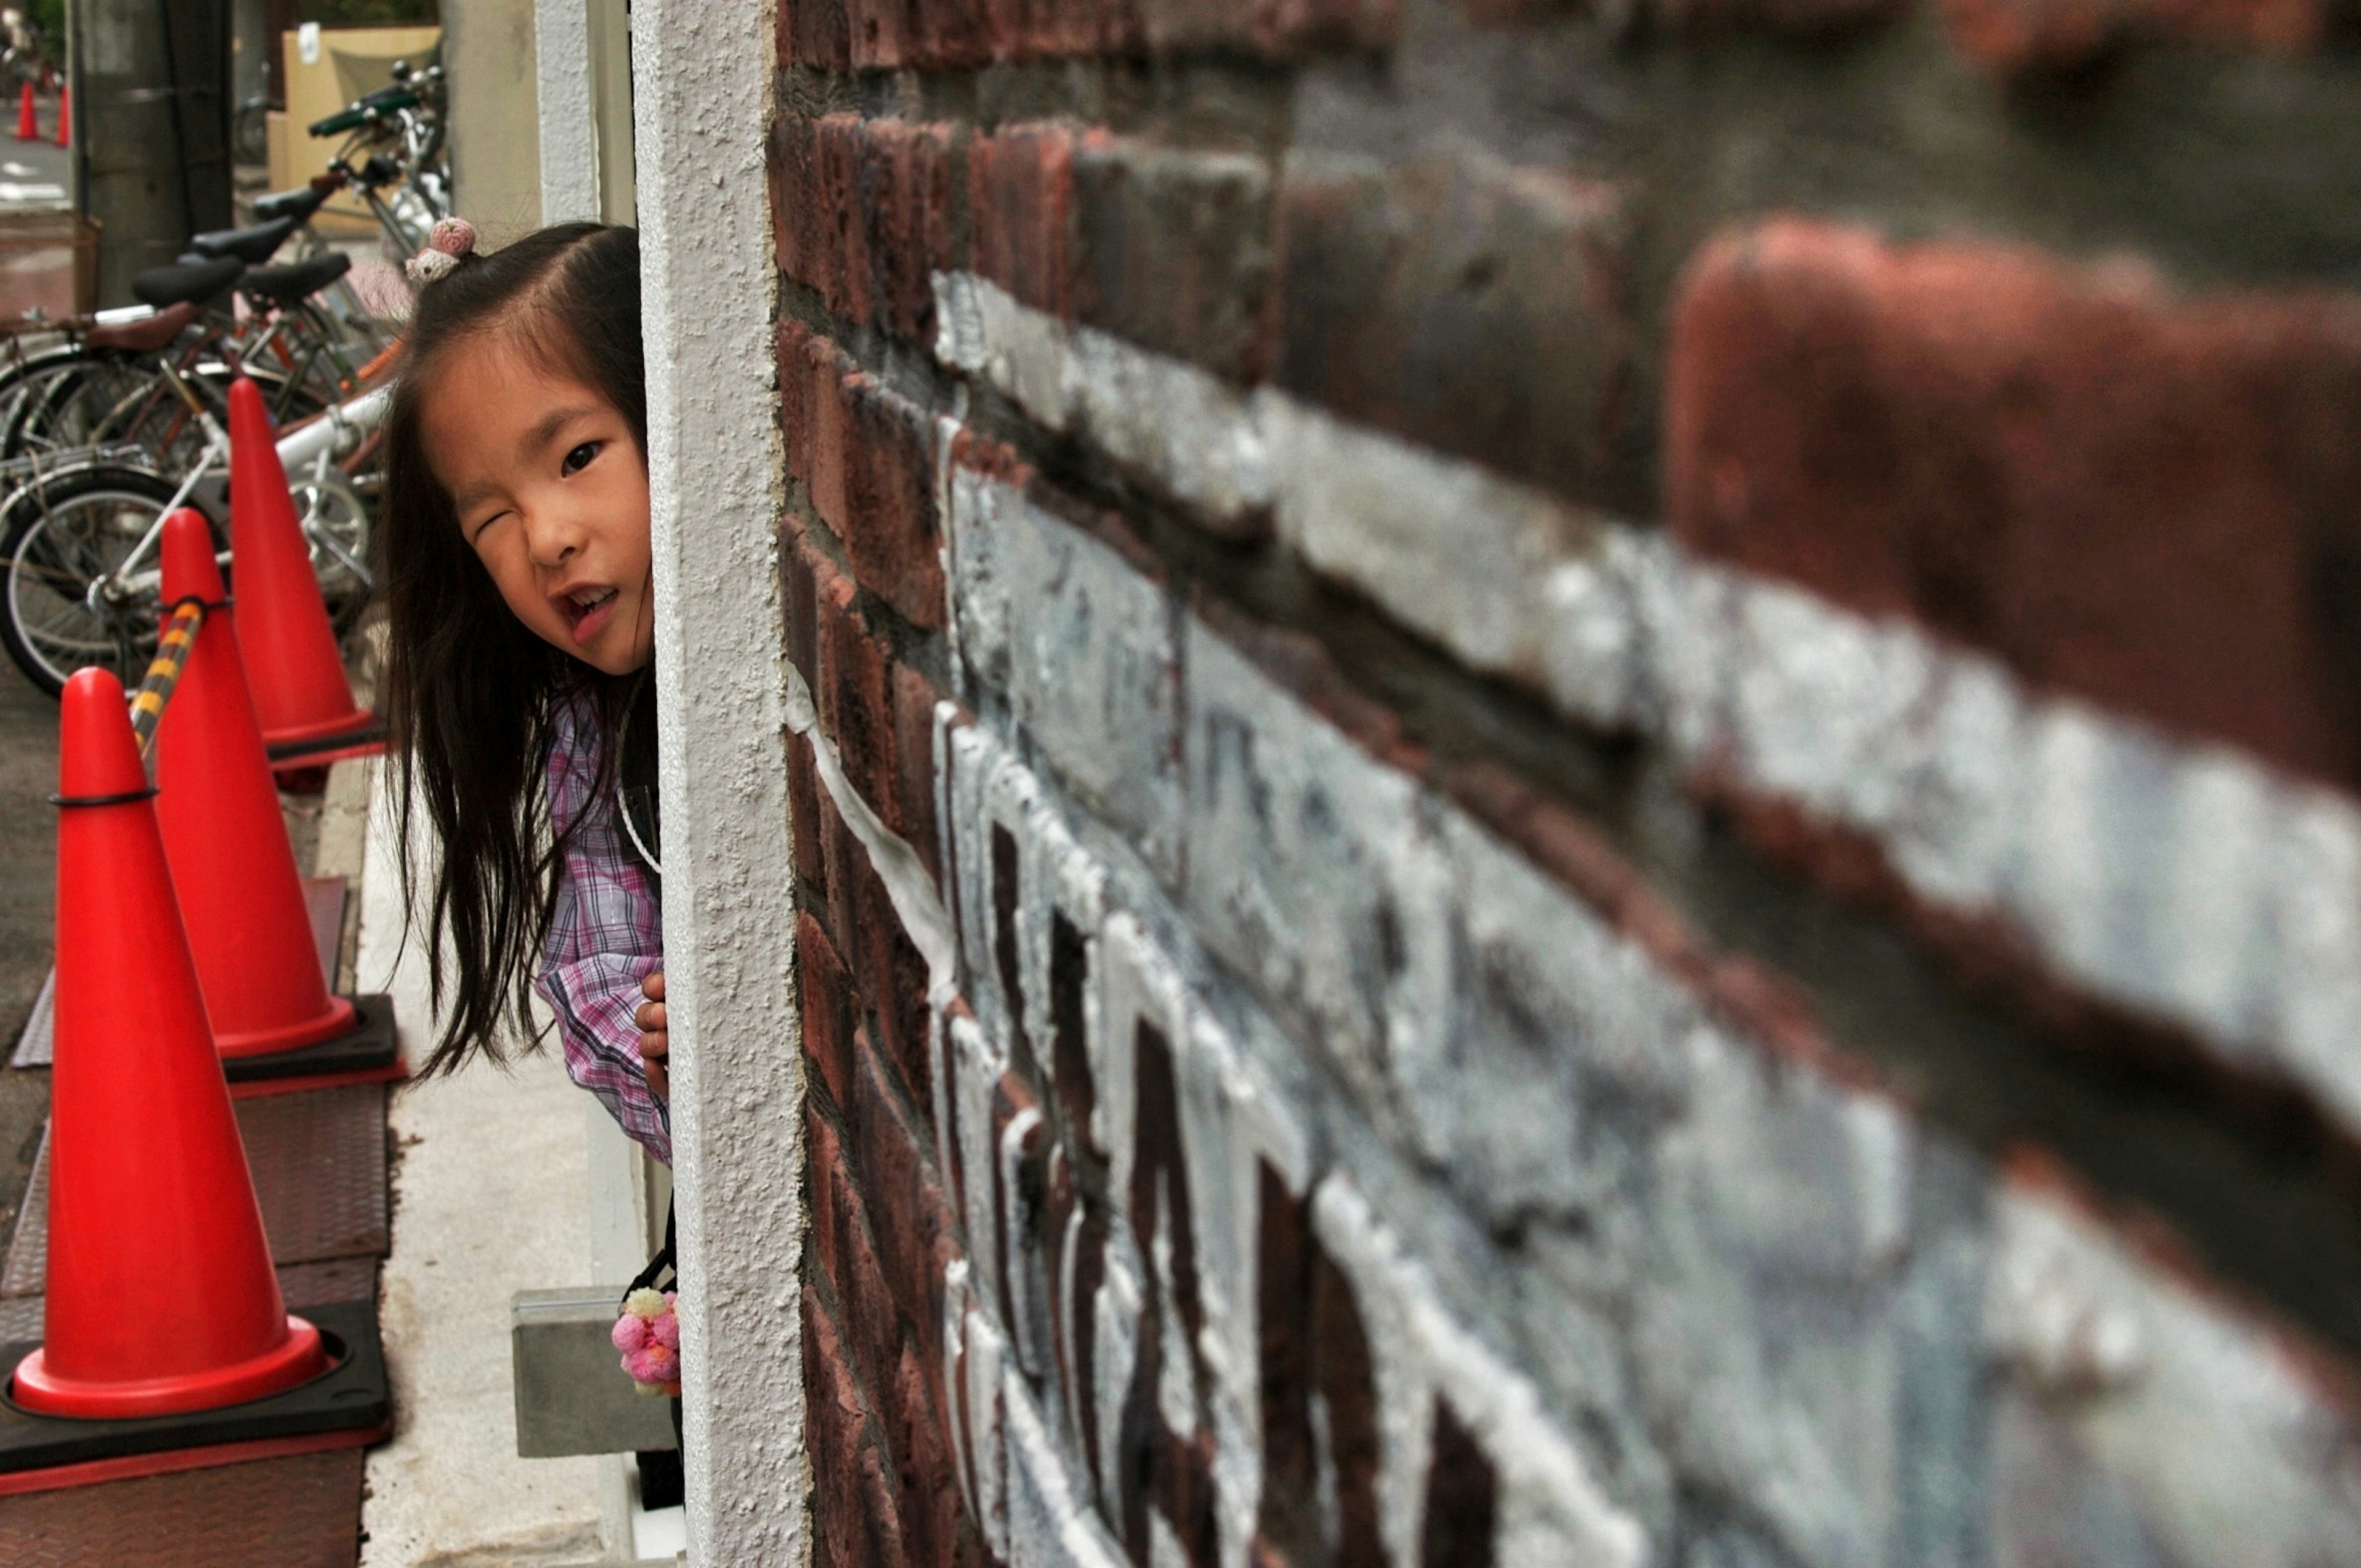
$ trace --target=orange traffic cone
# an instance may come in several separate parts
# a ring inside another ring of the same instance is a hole
[[[228,1058],[294,1049],[348,1032],[357,1022],[352,1002],[330,995],[317,959],[303,893],[241,662],[234,613],[225,601],[210,529],[201,513],[184,508],[166,519],[161,542],[162,595],[167,607],[194,597],[211,608],[158,729],[155,744],[159,824],[219,1054]]]
[[[61,84],[60,92],[57,128],[54,144],[63,148],[71,147],[71,114],[70,87]]]
[[[353,700],[276,445],[275,434],[259,389],[249,378],[239,377],[230,389],[232,548],[236,590],[247,636],[243,647],[247,677],[266,746],[277,748],[356,730],[370,721]]]
[[[42,139],[38,124],[34,87],[29,81],[22,84],[16,137],[19,141],[37,141]]]
[[[73,675],[62,696],[49,1253],[43,1344],[15,1368],[15,1403],[43,1414],[119,1420],[210,1409],[289,1389],[329,1367],[319,1331],[286,1312],[179,913],[120,682],[93,668]]]

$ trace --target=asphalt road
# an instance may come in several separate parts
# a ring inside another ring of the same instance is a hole
[[[71,153],[49,142],[22,143],[6,135],[0,137],[0,211],[52,208],[67,206],[67,183]],[[53,122],[54,104],[44,101],[39,111],[45,126]]]
[[[51,961],[53,936],[55,809],[47,803],[56,785],[57,704],[34,689],[12,666],[0,663],[0,1064],[13,1049]],[[0,1239],[9,1233],[32,1164],[49,1100],[49,1070],[0,1067]]]

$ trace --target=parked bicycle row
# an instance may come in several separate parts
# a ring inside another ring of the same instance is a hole
[[[132,281],[138,305],[64,322],[30,319],[13,325],[0,358],[0,643],[33,683],[54,694],[75,669],[97,663],[134,676],[154,646],[157,623],[152,552],[162,516],[178,506],[195,506],[220,528],[226,515],[227,389],[242,374],[263,390],[273,423],[282,431],[324,416],[373,384],[391,360],[396,334],[353,286],[351,257],[323,236],[314,221],[339,192],[353,194],[377,222],[389,252],[408,255],[449,206],[443,150],[441,70],[396,64],[391,83],[311,126],[313,136],[346,136],[326,172],[305,186],[260,198],[252,226],[194,235],[175,264],[141,272]],[[367,566],[370,506],[378,485],[377,440],[371,434],[290,466],[299,513],[323,592],[342,631],[357,620],[372,586]]]

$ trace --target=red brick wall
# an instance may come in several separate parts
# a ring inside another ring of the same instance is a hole
[[[2325,1563],[2361,1555],[2354,1393],[2361,1251],[2361,100],[2337,16],[2320,5],[1807,0],[1583,9],[1545,0],[1071,0],[928,5],[781,0],[771,170],[779,270],[785,656],[809,698],[791,746],[812,1232],[803,1267],[817,1556],[825,1563]]]

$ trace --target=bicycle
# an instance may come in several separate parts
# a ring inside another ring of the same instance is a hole
[[[396,61],[391,69],[392,83],[363,96],[343,110],[312,124],[307,130],[313,137],[348,137],[330,164],[330,173],[359,193],[398,258],[407,258],[423,246],[434,222],[450,214],[449,174],[444,160],[445,91],[445,73],[440,64],[414,70],[407,61]]]
[[[167,375],[206,438],[202,456],[176,479],[135,446],[101,447],[60,466],[34,456],[0,466],[0,477],[15,486],[0,507],[0,643],[33,684],[55,696],[74,670],[94,663],[135,678],[154,646],[159,613],[157,549],[164,517],[181,506],[195,506],[223,537],[229,453],[226,431],[177,368]],[[323,593],[341,633],[357,620],[374,585],[367,565],[370,517],[343,466],[366,451],[385,415],[390,389],[381,388],[338,405],[281,437],[278,444]],[[224,565],[234,576],[235,563],[225,550]]]

